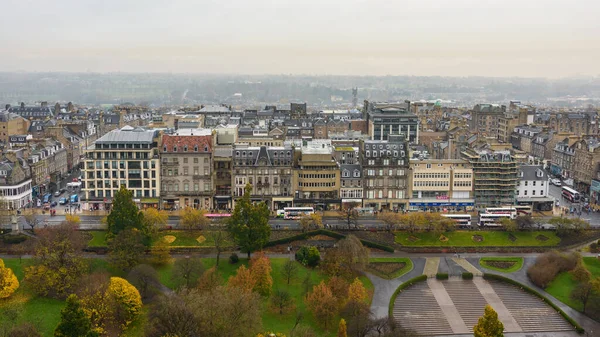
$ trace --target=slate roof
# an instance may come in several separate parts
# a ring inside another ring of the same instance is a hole
[[[362,177],[362,168],[360,164],[341,164],[340,166],[340,170],[342,178],[343,179],[361,179]],[[349,176],[348,177],[344,177],[344,171],[348,171],[349,172]],[[354,175],[358,172],[358,177]]]
[[[120,130],[114,130],[106,134],[96,141],[96,144],[139,144],[143,143],[146,144],[151,144],[155,136],[156,131],[150,130],[146,130],[139,128],[132,129],[125,127]]]
[[[548,180],[548,176],[546,172],[541,168],[543,168],[540,164],[539,166],[535,165],[524,165],[519,168],[520,172],[522,175],[520,179],[525,181],[543,181]]]

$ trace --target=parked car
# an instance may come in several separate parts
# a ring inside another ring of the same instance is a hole
[[[52,201],[50,204],[50,207],[54,207],[58,204],[57,203],[56,201]]]
[[[64,198],[60,198],[59,200],[59,204],[62,205],[66,205],[68,203],[68,199],[63,197]]]
[[[562,184],[560,180],[555,178],[556,179],[552,179],[551,183],[556,186],[561,186]]]
[[[66,192],[66,188],[62,188],[59,190],[61,194],[65,192]]]
[[[56,191],[54,194],[55,198],[56,197],[60,196],[61,192],[60,191]]]

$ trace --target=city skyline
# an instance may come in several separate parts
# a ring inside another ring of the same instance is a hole
[[[204,1],[200,2],[151,0],[123,2],[107,1],[99,4],[86,1],[63,1],[57,3],[9,1],[0,6],[4,13],[10,13],[0,24],[0,42],[5,48],[0,71],[141,72],[346,75],[386,75],[528,77],[562,77],[600,74],[600,65],[596,61],[600,55],[600,26],[593,14],[600,10],[600,4],[586,0],[575,3],[559,0],[545,2],[542,9],[534,1],[438,1],[389,3],[382,1],[275,2],[267,1]]]

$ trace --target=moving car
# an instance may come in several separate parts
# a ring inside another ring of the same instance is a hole
[[[551,182],[553,185],[557,186],[561,186],[562,184],[560,180],[555,178],[556,179],[552,179]]]
[[[59,200],[59,204],[61,205],[64,205],[68,203],[68,199],[63,197],[64,198],[60,198]]]

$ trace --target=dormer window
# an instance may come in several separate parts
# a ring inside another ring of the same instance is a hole
[[[173,152],[177,152],[177,146],[173,146]]]
[[[198,152],[198,147],[196,144],[194,147],[194,152]]]
[[[343,173],[343,177],[350,177],[350,175],[348,171],[346,170],[344,170]]]
[[[356,178],[360,177],[360,171],[358,170],[354,170],[354,177],[358,177]]]
[[[204,152],[208,152],[208,146],[205,145],[204,150]]]
[[[186,151],[187,153],[188,149],[187,144],[186,146],[185,144],[183,149],[185,153]]]
[[[163,147],[163,152],[167,152],[167,147],[165,144]]]

